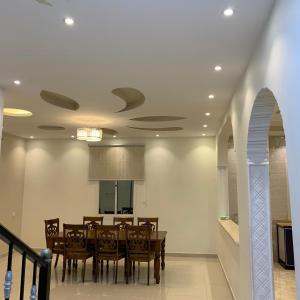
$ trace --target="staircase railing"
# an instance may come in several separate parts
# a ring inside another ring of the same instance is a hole
[[[10,298],[12,287],[12,276],[13,252],[15,251],[19,252],[22,256],[21,275],[19,300],[23,300],[24,298],[25,275],[26,271],[26,261],[32,261],[33,265],[32,283],[30,293],[30,300],[49,300],[50,290],[51,266],[52,254],[50,249],[42,250],[40,255],[22,241],[7,229],[7,228],[0,224],[0,239],[4,241],[8,246],[7,270],[6,272],[4,288],[4,296],[5,300],[9,300]],[[39,270],[38,285],[37,284],[37,274]]]

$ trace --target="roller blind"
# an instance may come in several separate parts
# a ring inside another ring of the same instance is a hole
[[[144,146],[96,146],[90,146],[89,151],[89,180],[144,180]]]

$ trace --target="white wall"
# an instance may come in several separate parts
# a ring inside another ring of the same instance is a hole
[[[20,237],[21,233],[22,211],[22,207],[24,183],[25,162],[26,150],[26,141],[23,139],[8,135],[4,135],[2,143],[0,162],[0,222],[10,230]],[[0,253],[6,252],[7,248],[1,242]]]
[[[216,163],[215,138],[203,138],[183,139],[149,139],[145,141],[145,181],[135,182],[135,216],[160,216],[159,229],[168,231],[166,251],[170,253],[216,253],[215,245],[216,227],[216,173],[215,169]],[[27,151],[23,211],[22,236],[31,246],[40,248],[44,246],[44,228],[43,220],[49,218],[60,217],[63,222],[81,222],[83,215],[96,215],[98,211],[98,182],[88,182],[88,165],[89,155],[88,148],[86,143],[74,141],[43,140],[41,141],[29,141]]]
[[[248,178],[247,151],[247,141],[249,122],[253,104],[257,95],[262,88],[267,87],[273,92],[277,100],[282,114],[287,144],[287,154],[289,174],[289,181],[294,237],[294,245],[296,264],[296,274],[300,266],[300,220],[299,216],[300,206],[300,187],[299,183],[300,173],[300,166],[299,153],[300,149],[299,126],[300,100],[299,101],[300,39],[300,20],[299,16],[300,6],[300,1],[294,0],[277,0],[270,20],[266,27],[264,34],[250,63],[244,78],[234,96],[228,114],[232,121],[235,145],[237,153],[238,198],[240,241],[240,266],[239,279],[240,293],[237,299],[250,300],[253,296],[252,292],[250,232],[249,203]],[[300,288],[300,279],[297,275],[297,287]]]

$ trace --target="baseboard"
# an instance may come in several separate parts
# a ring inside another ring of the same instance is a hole
[[[215,254],[210,254],[194,253],[166,253],[166,256],[171,257],[197,257],[195,258],[199,257],[200,259],[200,257],[213,258],[217,258],[217,255]]]
[[[234,293],[230,284],[226,273],[222,263],[218,256],[217,257],[220,264],[224,275],[226,279],[226,281],[231,293],[234,300],[238,300],[237,299]]]

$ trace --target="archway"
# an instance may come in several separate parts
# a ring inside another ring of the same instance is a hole
[[[273,94],[269,89],[265,88],[260,91],[254,103],[250,119],[248,137],[247,154],[248,158],[249,178],[250,214],[251,245],[252,257],[253,299],[274,299],[273,261],[272,240],[272,223],[271,212],[270,189],[269,156],[269,132],[274,109],[277,104],[276,100]]]

